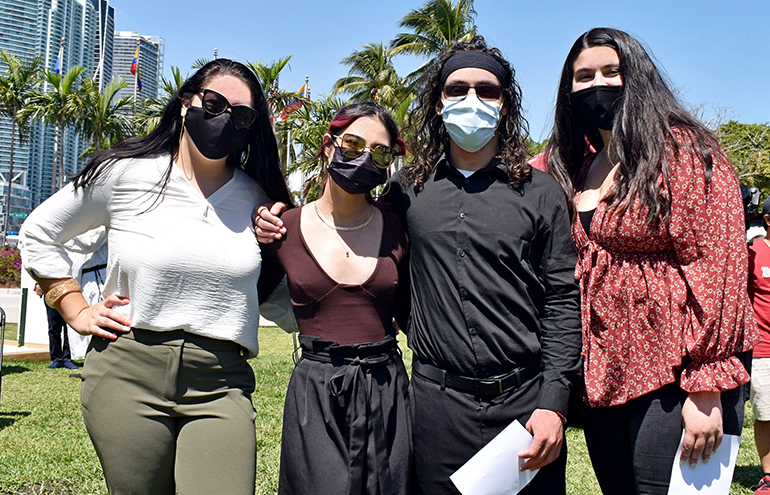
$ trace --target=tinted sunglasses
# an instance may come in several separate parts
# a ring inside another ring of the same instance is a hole
[[[377,145],[373,148],[367,147],[366,142],[363,138],[353,134],[346,133],[342,136],[333,136],[333,138],[341,140],[340,148],[343,155],[348,158],[356,158],[360,156],[366,151],[371,151],[373,162],[379,168],[384,169],[388,167],[393,161],[398,152],[392,148],[382,145]]]
[[[475,86],[464,84],[453,84],[451,85],[445,85],[443,91],[444,94],[447,99],[461,99],[466,97],[470,89],[474,88],[476,95],[479,99],[490,100],[498,100],[502,93],[502,87],[498,85],[483,85]]]
[[[234,123],[237,128],[247,128],[251,126],[255,120],[258,114],[256,110],[249,106],[244,104],[232,105],[229,102],[224,96],[216,91],[209,89],[203,89],[200,93],[201,95],[202,107],[206,113],[216,116],[221,114],[230,109],[231,117]]]

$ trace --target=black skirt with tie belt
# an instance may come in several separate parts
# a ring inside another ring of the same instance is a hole
[[[279,489],[281,495],[323,494],[358,495],[404,495],[412,493],[411,415],[409,410],[408,379],[395,338],[390,337],[382,342],[346,346],[301,335],[302,356],[293,373],[288,388],[284,412]]]

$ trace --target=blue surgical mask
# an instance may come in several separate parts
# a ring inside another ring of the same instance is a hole
[[[469,94],[461,100],[443,99],[441,114],[444,124],[453,141],[462,149],[470,153],[474,153],[484,147],[493,137],[499,122],[500,111],[502,106],[500,103],[480,99],[474,94]]]

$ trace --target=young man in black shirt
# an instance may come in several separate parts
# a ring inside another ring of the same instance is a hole
[[[579,291],[574,279],[576,252],[571,236],[568,207],[564,192],[552,177],[528,166],[523,140],[526,124],[520,113],[520,91],[511,68],[497,49],[489,49],[481,37],[456,45],[441,56],[419,99],[411,149],[416,155],[415,165],[402,169],[383,199],[404,216],[409,233],[412,304],[408,336],[414,355],[412,381],[413,386],[415,470],[421,495],[458,493],[448,477],[515,419],[535,436],[531,449],[520,454],[525,460],[522,469],[542,468],[523,493],[565,493],[566,452],[564,422],[569,395],[579,374],[581,345]]]

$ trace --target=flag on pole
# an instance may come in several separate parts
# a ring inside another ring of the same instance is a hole
[[[138,64],[139,46],[137,46],[132,62],[130,69],[130,73],[134,75],[136,75],[137,74]]]
[[[282,110],[281,115],[282,120],[285,120],[287,118],[288,114],[296,110],[302,106],[303,100],[296,98],[291,100],[287,106]],[[304,83],[302,87],[297,91],[297,94],[305,99],[307,96],[307,83]]]
[[[60,48],[56,61],[54,66],[53,71],[55,74],[60,75],[61,71],[61,66],[63,55],[63,44]]]
[[[135,75],[136,77],[137,90],[140,91],[142,90],[142,86],[139,66],[138,61],[139,50],[139,46],[137,46],[132,63],[130,69],[131,74]]]

